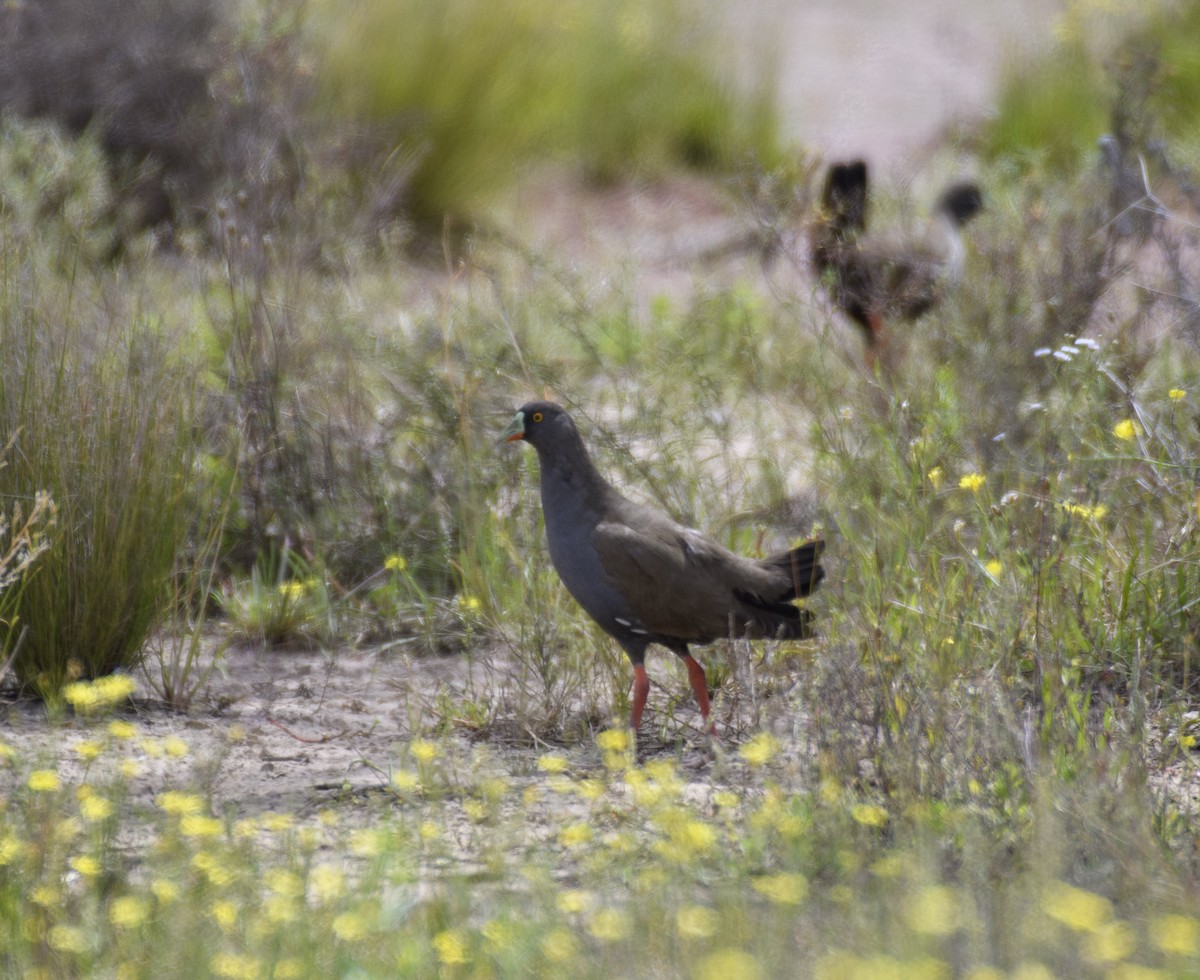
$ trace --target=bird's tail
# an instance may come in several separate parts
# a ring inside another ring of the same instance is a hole
[[[825,575],[824,570],[819,561],[825,546],[824,539],[816,538],[788,551],[779,553],[763,560],[763,564],[786,572],[790,577],[794,589],[786,596],[787,600],[806,597],[816,590]]]
[[[865,230],[867,217],[868,174],[866,163],[860,159],[847,163],[838,163],[831,166],[828,173],[822,200],[823,209],[830,231],[836,235],[847,236],[857,235]]]
[[[766,596],[735,590],[735,595],[741,604],[742,626],[750,635],[789,639],[802,639],[812,635],[811,623],[813,618],[811,613],[792,604],[792,600],[807,596],[817,588],[825,573],[818,561],[825,545],[823,539],[814,539],[790,550],[761,560],[759,564],[775,573],[783,572],[791,584],[779,593]]]

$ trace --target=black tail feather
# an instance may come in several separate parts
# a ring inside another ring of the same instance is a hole
[[[849,163],[838,163],[831,166],[827,177],[823,198],[823,205],[832,231],[843,234],[864,232],[867,223],[868,173],[866,163],[860,159]]]
[[[790,550],[764,559],[764,564],[784,571],[789,575],[792,585],[792,591],[785,595],[779,597],[779,602],[808,596],[817,589],[825,574],[823,567],[818,562],[824,550],[825,544],[823,539],[816,538]]]

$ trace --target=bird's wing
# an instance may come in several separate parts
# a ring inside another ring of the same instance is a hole
[[[606,572],[644,629],[651,633],[699,642],[729,633],[729,615],[735,611],[735,597],[721,573],[720,562],[723,549],[700,534],[663,520],[637,529],[618,521],[601,522],[594,531],[595,546]]]

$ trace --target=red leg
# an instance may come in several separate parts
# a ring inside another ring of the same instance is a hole
[[[710,703],[707,688],[707,682],[705,673],[701,665],[689,654],[685,654],[683,658],[689,674],[689,678],[704,721],[709,721]],[[714,722],[707,727],[710,734],[716,734],[716,726]]]
[[[870,335],[866,355],[867,366],[874,373],[877,364],[881,364],[886,370],[887,364],[887,339],[884,329],[884,321],[882,315],[876,312],[867,313]]]
[[[635,733],[639,726],[643,711],[648,695],[650,684],[649,679],[643,664],[634,664],[633,698],[630,724]]]

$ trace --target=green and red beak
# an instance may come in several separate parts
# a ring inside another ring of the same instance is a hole
[[[500,441],[510,442],[525,439],[525,420],[523,411],[518,411],[506,429],[500,434]]]

